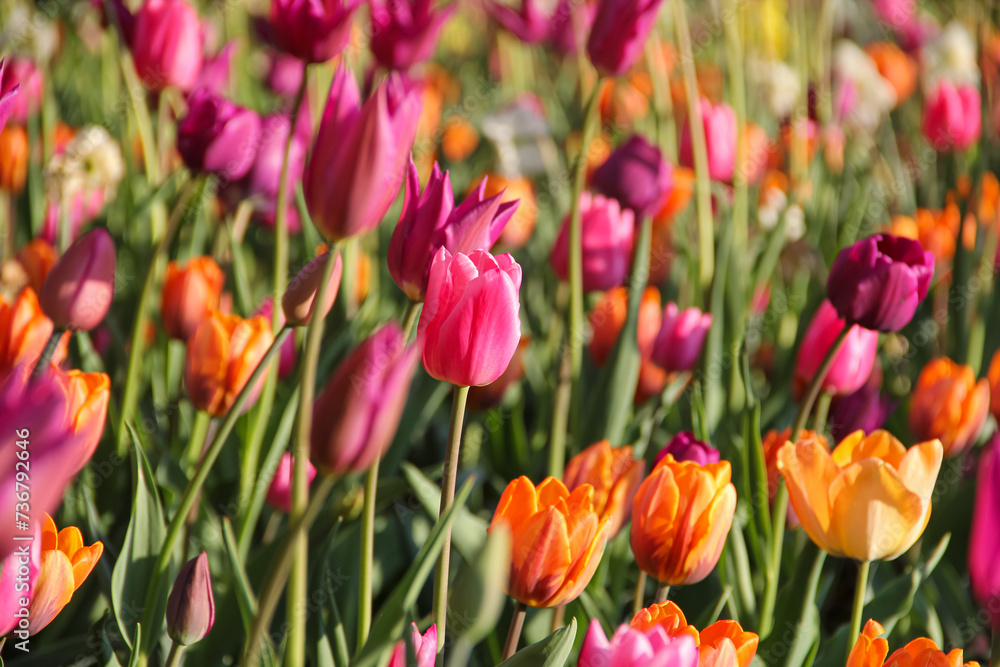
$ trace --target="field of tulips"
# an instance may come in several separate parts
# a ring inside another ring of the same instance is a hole
[[[466,667],[1000,667],[1000,211],[1000,5],[935,0],[0,0],[0,666]]]

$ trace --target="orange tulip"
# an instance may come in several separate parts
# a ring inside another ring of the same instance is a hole
[[[462,162],[469,158],[478,146],[480,138],[474,126],[467,120],[459,115],[453,115],[446,123],[442,136],[442,152],[445,158],[451,162]]]
[[[701,466],[690,461],[678,462],[668,453],[640,486],[633,503],[630,543],[639,568],[665,585],[693,584],[704,579],[716,565],[732,523],[736,501],[736,491],[731,481],[731,465],[726,461]]]
[[[787,428],[781,431],[771,430],[763,437],[762,446],[766,468],[768,484],[768,498],[772,503],[777,490],[780,474],[778,468],[778,452],[789,440],[791,433],[791,429]],[[814,440],[820,443],[824,449],[829,449],[829,444],[824,436],[813,431],[805,430],[800,435],[799,441]],[[788,528],[798,529],[801,525],[793,507],[789,507],[786,516],[786,524]]]
[[[69,602],[73,594],[87,578],[103,552],[103,542],[97,542],[90,546],[84,546],[81,531],[76,527],[67,527],[57,532],[55,523],[47,513],[42,527],[40,565],[33,588],[29,610],[30,625],[29,633],[33,635],[46,627]]]
[[[996,420],[1000,421],[1000,350],[997,350],[991,361],[988,372],[988,380],[990,388],[990,410]]]
[[[567,463],[563,478],[568,489],[572,491],[586,483],[594,487],[594,500],[595,510],[602,519],[608,518],[612,521],[609,533],[610,537],[616,536],[631,515],[633,499],[644,475],[645,462],[634,458],[631,445],[612,448],[608,440],[603,440],[586,448]]]
[[[589,348],[592,359],[599,366],[604,364],[613,348],[626,319],[628,303],[628,290],[624,287],[616,287],[604,293],[589,315],[589,323],[594,333]],[[637,339],[641,357],[645,360],[649,359],[662,319],[662,310],[659,291],[654,287],[647,287],[643,293],[638,320]]]
[[[866,623],[862,632],[859,636],[849,656],[846,667],[882,667],[888,652],[888,643],[886,639],[879,637],[884,631],[883,627],[876,621],[870,619]]]
[[[954,256],[956,235],[958,231],[958,226],[960,213],[956,204],[950,203],[940,212],[922,208],[917,209],[915,218],[899,215],[894,217],[887,231],[895,235],[918,240],[925,249],[931,251],[937,261],[948,261]]]
[[[211,257],[201,256],[191,259],[184,267],[174,260],[168,266],[161,301],[161,318],[165,329],[169,337],[186,342],[203,321],[218,308],[225,277],[221,269]]]
[[[70,370],[67,374],[68,392],[74,434],[81,436],[81,455],[74,473],[79,472],[91,458],[98,444],[105,424],[110,393],[110,378],[104,373],[87,373],[77,370]]]
[[[917,62],[895,44],[890,42],[874,42],[864,49],[874,62],[881,76],[886,79],[895,91],[897,98],[895,106],[899,106],[912,95],[916,88],[918,69]]]
[[[35,291],[30,287],[24,287],[10,305],[0,296],[0,377],[16,366],[22,364],[34,365],[40,357],[53,330],[53,324],[42,311]],[[59,364],[66,358],[69,334],[65,333],[52,358],[52,363]]]
[[[19,194],[24,188],[26,182],[29,151],[29,142],[27,133],[24,127],[19,125],[9,125],[0,132],[0,188],[12,194]]]
[[[16,254],[16,260],[23,270],[28,280],[28,284],[38,294],[46,277],[58,258],[55,250],[49,242],[41,238],[35,238],[23,246]]]
[[[676,166],[673,173],[674,186],[660,210],[654,218],[654,225],[663,224],[673,219],[685,210],[693,197],[695,178],[693,170],[687,167]]]
[[[983,174],[981,181],[981,189],[977,213],[980,224],[988,226],[994,225],[998,219],[998,212],[1000,212],[1000,181],[994,173],[988,171]]]
[[[594,488],[586,483],[570,493],[559,479],[548,477],[536,488],[527,477],[522,476],[510,482],[502,495],[489,528],[506,523],[511,532],[512,548],[508,595],[529,606],[547,608],[562,606],[577,597],[590,581],[600,560],[610,532],[611,517],[600,518],[594,503]]]
[[[502,202],[520,201],[517,210],[507,224],[496,243],[511,248],[519,248],[525,245],[533,233],[538,215],[538,208],[534,186],[528,177],[518,177],[506,178],[494,173],[489,173],[484,176],[487,180],[484,197],[488,198],[503,192]],[[466,194],[471,194],[483,179],[475,179]]]
[[[883,627],[877,621],[869,620],[857,640],[849,656],[846,667],[963,667],[964,655],[963,649],[957,648],[945,654],[932,639],[922,637],[912,640],[902,648],[895,651],[886,659],[888,651],[888,641],[878,636],[884,633]],[[964,662],[964,667],[980,667],[976,661]]]
[[[941,441],[933,440],[916,445],[908,450],[888,432],[879,430],[867,436],[860,430],[844,438],[831,453],[817,440],[807,440],[785,444],[778,453],[779,470],[786,481],[792,506],[807,534],[820,547],[832,555],[865,561],[894,559],[908,550],[924,530],[929,517],[932,494],[943,456]]]
[[[200,324],[187,344],[185,383],[192,402],[198,409],[203,410],[216,417],[226,414],[233,404],[273,341],[270,323],[262,315],[245,319],[232,315],[216,312]],[[253,404],[259,385],[247,405]]]
[[[988,379],[976,380],[974,370],[969,366],[960,365],[947,358],[937,358],[928,363],[921,372],[911,395],[909,426],[914,436],[919,440],[940,439],[946,456],[951,457],[963,453],[974,443],[989,413],[990,401],[990,388]]]
[[[672,601],[667,601],[656,603],[639,611],[630,622],[630,626],[643,632],[647,632],[657,626],[661,626],[668,636],[673,637],[688,635],[695,639],[696,645],[700,643],[700,635],[697,629],[688,623],[681,609]]]
[[[701,631],[699,646],[699,667],[748,667],[755,655],[759,641],[759,637],[756,633],[745,631],[738,622],[730,620],[720,620]]]

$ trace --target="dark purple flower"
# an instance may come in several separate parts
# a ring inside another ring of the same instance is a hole
[[[719,451],[706,442],[698,440],[692,432],[684,431],[675,435],[660,451],[656,457],[655,462],[659,463],[667,454],[671,454],[676,461],[691,461],[701,465],[719,462],[720,456]]]
[[[638,135],[634,135],[613,152],[603,164],[594,171],[592,178],[592,187],[605,195],[618,200],[623,207],[631,209],[639,216],[653,214],[658,210],[673,188],[673,167],[663,160],[660,150]]]
[[[616,76],[628,71],[640,55],[644,44],[654,24],[662,0],[600,0],[587,45],[587,51],[591,61],[602,74]]]
[[[280,49],[308,63],[326,62],[338,54],[344,47],[349,36],[354,11],[361,5],[359,0],[272,0],[270,12],[270,21],[274,42]]]
[[[880,395],[879,388],[872,384],[866,384],[852,394],[834,399],[830,410],[829,425],[834,441],[838,442],[854,431],[861,430],[867,433],[880,429],[896,407],[896,403],[888,396]]]
[[[233,180],[243,177],[250,169],[256,156],[260,130],[260,118],[255,112],[238,106],[206,89],[201,89],[190,96],[188,113],[178,126],[177,148],[187,166],[194,171],[208,172]]]
[[[176,579],[168,599],[166,618],[168,633],[172,639],[182,645],[192,644],[204,639],[214,624],[214,600],[207,554],[203,550],[200,555],[190,560],[183,566]]]

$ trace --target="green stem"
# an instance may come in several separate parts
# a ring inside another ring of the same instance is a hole
[[[178,667],[180,664],[181,655],[185,647],[176,641],[172,641],[171,647],[165,663],[166,667]]]
[[[469,390],[469,386],[455,386],[446,455],[443,474],[439,516],[443,516],[448,509],[453,505],[458,468],[465,410]],[[443,650],[446,642],[447,601],[451,543],[451,527],[445,531],[444,541],[435,572],[434,601],[434,614],[439,640],[438,651],[443,657]]]
[[[861,624],[870,565],[870,561],[860,561],[856,588],[853,605],[850,630],[848,635],[847,650],[847,657],[849,657],[851,649],[861,629]]]
[[[194,469],[198,462],[203,452],[206,438],[212,418],[210,414],[200,409],[196,414],[195,420],[191,431],[189,443],[186,455],[187,464],[188,469]]]
[[[568,423],[573,385],[573,356],[570,345],[563,348],[560,354],[558,382],[554,396],[552,425],[550,435],[550,445],[548,449],[548,474],[558,478],[562,477],[565,466],[565,455]]]
[[[821,433],[825,428],[827,422],[829,410],[833,396],[832,392],[826,391],[822,391],[816,403],[816,408],[813,425],[813,430],[817,433]]]
[[[670,589],[670,585],[661,583],[658,587],[656,593],[656,602],[661,603],[665,602],[668,598]]]
[[[992,635],[990,659],[989,663],[990,667],[1000,667],[1000,630],[993,629]]]
[[[407,343],[410,341],[415,328],[418,322],[420,311],[421,313],[422,302],[410,301],[404,314],[403,323],[404,339]]]
[[[647,579],[646,571],[640,570],[637,579],[634,596],[632,615],[635,616],[644,608],[645,594],[645,590]]]
[[[829,348],[825,357],[811,383],[798,413],[792,429],[790,441],[795,443],[801,434],[813,406],[822,389],[822,384],[830,370],[836,357],[846,340],[853,326],[845,325]]]
[[[363,646],[367,640],[371,624],[373,604],[373,596],[374,536],[375,510],[378,478],[380,459],[376,458],[366,474],[364,491],[364,505],[362,517],[359,607],[358,636],[357,646]]]
[[[513,656],[516,651],[525,620],[527,607],[524,603],[517,601],[515,606],[504,648],[502,658],[502,660],[506,660]]]
[[[45,373],[49,367],[53,356],[64,333],[63,329],[54,328],[48,339],[41,355],[32,371],[31,378],[36,379]]]

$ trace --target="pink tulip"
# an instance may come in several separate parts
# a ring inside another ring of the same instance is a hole
[[[968,568],[972,590],[976,599],[987,613],[994,629],[1000,629],[1000,568],[996,568],[996,558],[1000,545],[1000,435],[994,435],[984,448],[977,467],[976,492],[968,552]]]
[[[662,0],[600,0],[587,45],[587,52],[592,63],[604,75],[617,76],[629,70],[642,53],[643,46],[654,25]]]
[[[914,22],[916,11],[916,0],[873,0],[872,4],[874,13],[879,20],[895,30],[902,30],[909,26]]]
[[[69,219],[70,242],[76,238],[81,228],[98,217],[105,205],[105,189],[95,189],[88,191],[78,190],[72,193],[69,199],[61,202],[51,201],[47,205],[42,227],[37,235],[51,244],[55,245],[61,231],[60,226],[63,210],[68,208],[66,214]]]
[[[349,36],[354,12],[362,4],[359,0],[285,0],[271,0],[270,21],[276,45],[284,51],[308,63],[326,62],[338,54],[344,47]]]
[[[476,386],[489,384],[499,378],[509,365],[521,337],[519,313],[519,290],[521,282],[521,268],[508,253],[494,257],[484,250],[477,250],[467,255],[460,253],[454,255],[442,247],[435,256],[431,268],[426,300],[419,323],[419,330],[424,342],[422,359],[424,367],[431,376],[458,386]]]
[[[204,88],[217,95],[224,95],[229,87],[232,69],[232,61],[237,49],[237,44],[236,40],[230,40],[216,56],[206,59],[192,90],[196,90]]]
[[[288,285],[282,299],[282,309],[286,322],[294,326],[307,325],[312,318],[316,297],[320,287],[325,265],[328,260],[328,252],[312,260],[300,270]],[[338,293],[342,275],[342,259],[338,253],[324,296],[324,301],[320,309],[320,318],[324,319],[330,311]]]
[[[979,138],[981,133],[981,99],[978,89],[968,84],[962,84],[957,87],[949,81],[943,79],[936,89],[928,95],[923,120],[923,134],[938,152],[946,152],[951,149],[965,150],[972,146]]]
[[[580,2],[576,0],[560,0],[550,23],[549,40],[556,52],[566,56],[572,56],[579,52],[586,44],[597,10],[597,4],[588,2]]]
[[[20,90],[20,84],[12,75],[8,74],[6,59],[0,59],[0,131],[3,130],[9,117],[15,110],[17,103]]]
[[[266,80],[267,84],[275,94],[287,98],[293,98],[299,89],[305,70],[305,64],[297,58],[280,52],[272,52],[270,56],[269,68]]]
[[[448,172],[442,173],[436,161],[424,192],[420,193],[418,172],[411,156],[407,178],[402,212],[390,242],[387,259],[390,273],[397,285],[414,301],[424,301],[431,264],[438,250],[443,247],[453,253],[469,253],[475,250],[490,250],[517,209],[519,201],[502,202],[503,192],[487,198],[484,192],[488,181],[484,178],[478,188],[461,204],[456,207]]]
[[[490,0],[485,5],[487,12],[504,28],[523,42],[529,44],[541,43],[549,36],[552,18],[545,10],[539,0],[521,0],[519,9],[494,0]]]
[[[863,386],[871,374],[876,357],[878,342],[878,332],[854,325],[846,340],[834,359],[833,363],[821,386],[823,390],[838,396],[846,396],[852,394]],[[824,300],[810,323],[800,346],[796,364],[795,375],[797,386],[806,387],[817,372],[830,347],[845,326],[845,321],[839,318],[835,308],[828,300]]]
[[[294,369],[296,363],[297,355],[294,336],[289,336],[284,342],[279,354],[278,371],[279,379],[284,379],[288,377]],[[273,298],[269,296],[265,298],[252,315],[262,315],[268,323],[272,321],[273,307]],[[284,312],[279,311],[279,327],[283,327],[285,324]]]
[[[386,69],[405,70],[432,57],[443,27],[456,8],[454,4],[436,11],[432,8],[433,0],[372,0],[370,7],[372,30],[370,45],[373,54],[380,65]]]
[[[670,637],[662,626],[658,625],[646,633],[625,624],[620,626],[609,641],[597,619],[592,619],[579,654],[578,667],[697,667],[699,663],[699,652],[693,637],[686,634],[680,636]]]
[[[281,458],[267,491],[266,500],[273,508],[285,513],[291,512],[292,477],[294,466],[294,459],[290,453],[286,452]],[[316,470],[312,463],[308,461],[306,462],[308,483],[310,486],[316,475]]]
[[[21,542],[15,546],[15,551],[0,562],[0,635],[7,635],[24,620],[23,630],[29,630],[29,623],[34,619],[14,615],[26,607],[20,603],[22,598],[30,600],[34,591],[41,567],[41,534],[40,523],[31,542]],[[28,588],[22,588],[26,582]]]
[[[735,112],[729,105],[722,103],[715,105],[703,98],[699,104],[705,136],[707,152],[709,177],[714,180],[726,182],[731,180],[734,172],[737,143],[737,121]],[[693,147],[689,122],[686,121],[681,140],[680,157],[682,165],[693,167]]]
[[[669,372],[689,371],[693,369],[701,353],[707,333],[712,323],[712,315],[693,307],[680,311],[676,303],[670,302],[665,307],[659,332],[653,347],[652,362]]]
[[[436,624],[432,624],[422,636],[415,623],[411,623],[411,638],[414,654],[416,658],[416,667],[434,667],[436,658],[438,640]],[[396,645],[387,667],[408,667],[406,641],[400,641]]]
[[[378,331],[353,350],[339,366],[314,405],[311,435],[311,458],[322,470],[339,475],[364,470],[384,454],[395,434],[405,404],[417,359],[415,346],[406,346],[402,330],[394,322]]]
[[[349,70],[342,65],[335,74],[317,137],[305,171],[303,183],[306,202],[317,228],[331,241],[338,241],[368,232],[377,226],[394,200],[403,181],[407,157],[414,141],[421,105],[418,93],[399,74],[392,74],[361,107],[358,87]]]
[[[268,228],[273,228],[275,224],[278,191],[280,186],[286,145],[288,141],[290,120],[288,114],[276,113],[262,119],[259,145],[250,170],[237,188],[231,193],[236,201],[249,197],[254,203],[255,211],[254,220]],[[286,209],[286,222],[289,233],[296,234],[301,231],[301,220],[292,194],[304,171],[306,157],[312,137],[312,127],[307,104],[302,104],[290,147],[287,180],[290,195]]]
[[[240,179],[249,171],[255,160],[260,136],[261,121],[257,113],[239,106],[207,89],[201,89],[190,95],[188,113],[177,127],[177,148],[186,165],[193,170],[217,175],[225,181]]]
[[[184,0],[146,0],[136,15],[134,28],[132,50],[137,72],[144,83],[156,91],[172,86],[186,92],[192,90],[201,70],[202,58],[201,24],[196,10]]]
[[[580,198],[580,210],[582,229],[582,253],[583,287],[586,291],[604,291],[623,283],[629,270],[634,228],[634,212],[629,209],[622,209],[617,200],[607,198],[599,194],[593,195],[583,191]],[[570,220],[567,214],[550,255],[550,262],[555,273],[562,280],[567,280],[569,271],[569,230]]]
[[[44,82],[43,71],[37,67],[32,61],[24,58],[13,57],[6,61],[0,68],[0,92],[4,96],[0,102],[0,107],[6,105],[7,109],[6,113],[17,122],[21,124],[26,124],[29,118],[37,113],[41,107],[43,94]],[[11,94],[16,87],[18,89],[17,94]],[[0,118],[4,112],[0,109]],[[1,130],[4,123],[0,123]]]
[[[45,279],[39,297],[41,307],[57,329],[67,329],[89,331],[95,327],[103,320],[109,309],[113,298],[115,274],[115,243],[105,228],[98,228],[79,238],[55,264]]]

